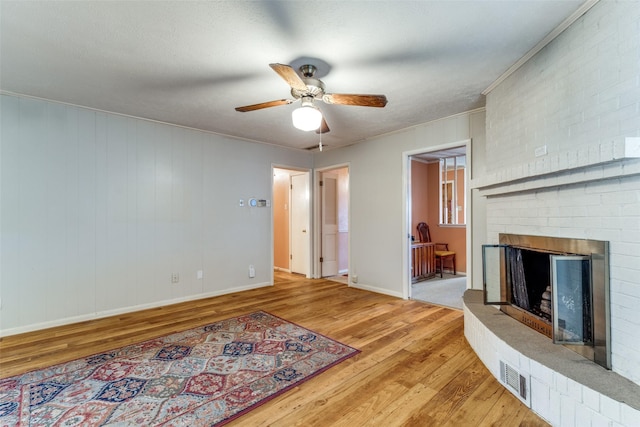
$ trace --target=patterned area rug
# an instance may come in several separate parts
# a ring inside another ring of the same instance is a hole
[[[272,398],[354,355],[359,351],[270,314],[260,311],[111,351],[6,379],[0,381],[0,426],[127,426],[131,425],[196,426],[222,425]]]

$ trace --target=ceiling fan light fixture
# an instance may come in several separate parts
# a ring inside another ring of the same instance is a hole
[[[319,128],[322,120],[322,114],[317,107],[313,106],[312,102],[304,102],[303,100],[302,106],[296,109],[292,113],[292,121],[295,128],[305,131],[315,130]]]

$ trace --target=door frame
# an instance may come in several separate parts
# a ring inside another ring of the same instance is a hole
[[[411,157],[420,154],[440,151],[457,147],[466,146],[466,158],[471,159],[471,139],[466,139],[460,141],[421,148],[403,152],[402,155],[403,191],[402,195],[403,217],[403,225],[405,244],[402,245],[403,285],[403,299],[409,299],[411,292],[411,236],[413,232],[411,228],[411,215],[412,211],[411,198]],[[467,286],[473,282],[473,272],[471,266],[471,261],[472,237],[471,233],[472,227],[472,204],[470,178],[472,176],[471,161],[467,161],[466,186],[467,213],[466,224],[466,266]]]
[[[270,189],[271,195],[270,197],[273,201],[274,191],[274,169],[282,169],[290,171],[304,173],[308,175],[309,183],[309,192],[313,194],[313,180],[314,176],[311,169],[272,163],[271,168],[271,184]],[[273,207],[271,203],[270,216],[271,214],[270,227],[270,234],[271,238],[270,249],[271,282],[272,286],[274,282],[274,264],[275,260],[274,249],[275,238],[274,233],[274,220]],[[308,270],[306,276],[308,278],[313,278],[313,265],[312,261],[314,257],[313,246],[314,235],[310,233],[309,238],[309,251]],[[307,230],[311,230],[312,226],[313,198],[310,193],[308,210],[309,214],[307,218]],[[291,212],[289,209],[289,240],[291,240]],[[289,207],[291,207],[291,191],[289,191]],[[291,252],[291,241],[289,241],[289,249]]]
[[[319,259],[321,252],[321,198],[322,192],[320,186],[320,180],[322,173],[338,169],[342,169],[346,168],[350,175],[350,162],[346,162],[325,167],[314,170],[313,179],[314,206],[313,211],[314,231],[313,236],[314,238],[312,263],[312,267],[314,271],[314,278],[321,278],[322,271]],[[351,272],[351,210],[350,206],[351,200],[351,189],[349,185],[347,201],[347,215],[349,227],[349,232],[347,240],[347,270]]]

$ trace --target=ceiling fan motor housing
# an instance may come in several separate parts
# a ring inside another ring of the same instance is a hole
[[[312,77],[303,77],[302,80],[308,88],[304,91],[294,88],[291,89],[291,94],[295,99],[299,99],[306,96],[310,96],[314,98],[321,99],[325,92],[325,87],[324,83],[320,80]]]

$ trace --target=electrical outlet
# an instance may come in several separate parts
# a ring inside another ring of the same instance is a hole
[[[352,275],[351,278],[352,283],[358,283],[358,276],[356,275]]]
[[[255,270],[254,265],[250,265],[249,268],[249,278],[254,278],[255,276]]]
[[[179,283],[179,274],[177,273],[172,273],[171,278],[171,283],[175,284],[178,283]]]
[[[198,270],[197,273],[197,279],[203,279],[203,270]]]

